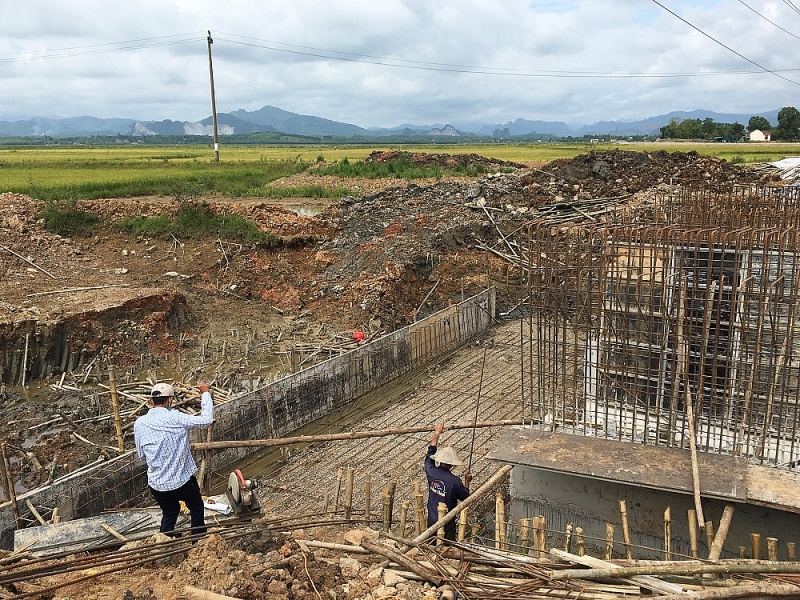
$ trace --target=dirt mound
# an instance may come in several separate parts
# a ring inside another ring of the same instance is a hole
[[[419,166],[452,169],[460,168],[464,169],[480,167],[486,169],[493,167],[526,168],[523,164],[484,157],[477,154],[458,154],[454,155],[441,153],[414,153],[406,151],[374,151],[368,157],[364,159],[364,163],[398,163],[403,162]]]

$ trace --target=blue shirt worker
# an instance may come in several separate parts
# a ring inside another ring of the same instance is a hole
[[[438,521],[438,503],[444,503],[449,511],[456,507],[457,503],[466,499],[469,495],[469,486],[472,480],[472,475],[468,470],[464,475],[464,482],[450,471],[453,466],[465,465],[458,457],[453,448],[449,447],[438,448],[439,437],[444,430],[444,424],[437,424],[424,461],[424,468],[427,478],[429,490],[427,508],[427,526],[430,527]],[[456,522],[454,518],[445,527],[445,539],[456,540]]]
[[[201,414],[194,416],[172,409],[174,390],[170,384],[159,383],[154,386],[150,396],[153,406],[146,414],[138,418],[134,425],[134,438],[138,455],[146,461],[148,468],[147,474],[149,488],[162,512],[160,531],[166,533],[174,530],[180,510],[181,500],[190,511],[192,534],[204,534],[206,530],[204,520],[204,508],[202,496],[195,474],[197,466],[190,452],[189,439],[189,430],[210,425],[213,421],[213,400],[207,383],[199,382],[198,387],[201,392]]]

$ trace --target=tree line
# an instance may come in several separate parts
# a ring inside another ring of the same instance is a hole
[[[732,141],[737,141],[745,137],[745,126],[739,123],[716,123],[712,118],[698,119],[686,119],[672,118],[669,124],[660,128],[661,138],[672,139],[698,139]],[[800,111],[793,107],[785,107],[779,110],[777,127],[773,127],[769,120],[762,116],[754,115],[749,120],[746,130],[750,132],[758,130],[771,132],[771,139],[782,141],[795,141],[800,140]]]

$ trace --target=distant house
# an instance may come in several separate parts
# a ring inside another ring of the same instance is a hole
[[[764,131],[757,129],[750,132],[749,137],[749,141],[754,142],[758,142],[771,141],[771,131]]]

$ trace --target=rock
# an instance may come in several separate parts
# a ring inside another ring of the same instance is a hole
[[[400,575],[398,572],[388,569],[386,569],[383,574],[383,585],[396,588],[397,584],[407,582],[408,580]]]
[[[383,576],[384,570],[382,567],[378,567],[378,568],[371,570],[367,575],[366,579],[369,584],[373,586],[377,586],[380,582]]]
[[[343,576],[348,578],[352,578],[357,576],[360,570],[361,566],[360,562],[356,559],[347,557],[341,557],[339,561],[339,566],[341,570]]]
[[[398,591],[393,587],[381,586],[372,591],[372,595],[373,599],[392,597],[396,595]]]

